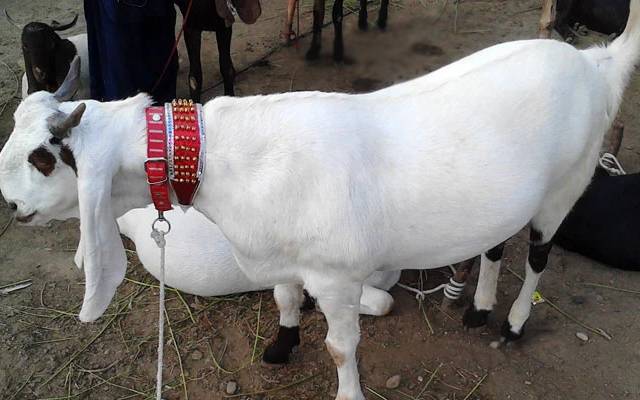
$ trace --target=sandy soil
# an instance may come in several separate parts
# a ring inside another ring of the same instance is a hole
[[[500,278],[499,305],[488,327],[477,332],[464,332],[460,323],[462,308],[439,312],[440,295],[427,299],[424,315],[411,295],[397,288],[391,290],[398,303],[391,315],[381,318],[362,317],[362,340],[359,352],[362,380],[368,399],[412,399],[422,392],[421,399],[640,399],[640,382],[637,371],[640,364],[640,303],[636,294],[591,287],[589,283],[640,290],[640,275],[618,271],[556,248],[539,290],[564,312],[613,336],[609,341],[574,322],[546,303],[535,306],[524,341],[498,350],[489,347],[519,288],[519,280],[504,267]],[[82,298],[83,275],[73,266],[72,259],[78,237],[77,222],[71,221],[36,229],[11,226],[0,239],[0,285],[32,278],[33,286],[0,298],[0,394],[8,399],[98,399],[147,398],[153,393],[155,376],[157,292],[153,278],[142,269],[132,250],[127,281],[119,289],[116,300],[105,316],[93,324],[80,324],[75,316]],[[358,32],[354,15],[345,17],[347,63],[336,66],[330,58],[332,29],[325,29],[323,57],[312,65],[302,59],[310,38],[303,38],[298,47],[278,48],[285,1],[265,1],[262,19],[254,26],[236,25],[232,53],[238,71],[273,52],[237,77],[237,92],[241,95],[310,89],[356,92],[376,89],[426,73],[495,42],[535,37],[538,15],[537,0],[465,1],[459,6],[457,33],[453,33],[454,11],[451,3],[439,19],[435,1],[393,1],[388,32]],[[168,292],[168,306],[171,325],[166,351],[166,399],[223,399],[227,381],[238,382],[238,399],[330,399],[336,392],[334,366],[324,348],[325,321],[319,312],[307,312],[302,321],[303,343],[290,366],[273,370],[259,365],[260,353],[277,328],[277,313],[270,291],[217,298],[204,298]],[[0,118],[0,144],[5,141],[12,128],[11,115],[16,106],[14,75],[23,71],[18,31],[3,19],[0,23],[0,104],[9,101]],[[621,111],[627,130],[619,158],[630,173],[640,170],[640,120],[634,112],[640,101],[640,80],[635,79]],[[67,19],[72,11],[81,11],[81,1],[5,0],[1,2],[18,21]],[[205,87],[212,87],[220,78],[212,34],[205,35]],[[526,234],[520,234],[507,249],[506,266],[521,274],[526,250]],[[302,31],[310,30],[310,1],[303,5]],[[385,389],[386,378],[400,373],[401,385],[397,390]],[[181,60],[180,94],[186,95],[186,57]],[[4,203],[0,207],[0,228],[10,219]],[[445,278],[440,272],[430,272],[430,285]],[[206,98],[221,94],[219,85],[206,92]],[[404,273],[404,282],[416,282],[416,273]],[[581,342],[575,332],[586,332],[590,340]],[[82,32],[82,20],[70,33]]]

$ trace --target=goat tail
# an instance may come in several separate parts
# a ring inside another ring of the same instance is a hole
[[[622,34],[611,43],[607,48],[613,59],[614,67],[613,75],[616,85],[622,92],[626,86],[634,69],[640,58],[640,0],[631,0],[629,17],[625,29]]]

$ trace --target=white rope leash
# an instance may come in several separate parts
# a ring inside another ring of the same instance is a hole
[[[606,152],[602,154],[599,160],[599,165],[604,169],[612,176],[627,175],[625,171],[618,160],[617,160],[616,156],[610,153]]]
[[[163,361],[164,333],[165,296],[165,250],[166,244],[165,235],[169,233],[171,229],[171,225],[163,216],[160,211],[158,218],[153,222],[152,227],[151,237],[156,243],[160,249],[160,274],[159,285],[160,289],[159,296],[158,350],[157,351],[158,354],[156,384],[156,400],[162,400],[162,383]],[[163,231],[156,228],[156,223],[164,221],[167,225],[167,230]]]
[[[456,300],[461,297],[467,282],[457,282],[451,277],[448,283],[442,284],[430,289],[424,290],[420,290],[410,286],[399,283],[396,284],[402,288],[415,294],[416,299],[420,301],[424,300],[426,296],[443,290],[445,297],[451,300]],[[455,276],[456,270],[450,264],[449,266],[448,266]],[[428,276],[425,270],[425,281]]]

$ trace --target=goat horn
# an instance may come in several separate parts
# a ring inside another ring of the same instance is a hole
[[[51,26],[54,31],[62,31],[70,28],[73,27],[76,23],[78,19],[78,13],[74,13],[75,15],[72,21],[64,25],[60,25],[60,23],[54,20],[51,24]]]
[[[24,24],[20,24],[13,19],[9,14],[7,9],[5,7],[4,12],[6,17],[9,23],[21,30],[23,29],[25,25]]]
[[[75,127],[79,124],[83,114],[86,110],[86,106],[84,103],[80,103],[69,115],[62,112],[54,113],[48,120],[48,126],[52,135],[60,139],[63,139],[69,136],[71,129]]]

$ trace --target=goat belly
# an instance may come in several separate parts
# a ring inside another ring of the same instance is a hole
[[[640,271],[640,173],[622,176],[608,176],[605,172],[598,170],[590,186],[561,225],[554,239],[555,243],[566,249],[620,269]]]

